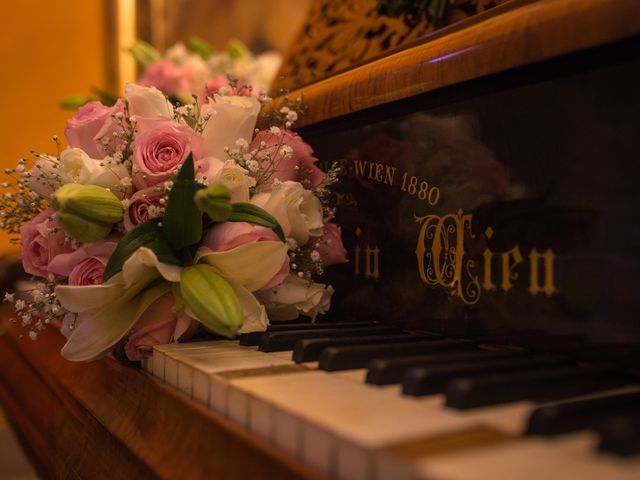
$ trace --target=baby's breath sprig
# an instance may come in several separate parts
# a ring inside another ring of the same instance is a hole
[[[298,246],[294,239],[288,238],[289,249],[290,271],[300,278],[311,282],[314,276],[320,275],[324,272],[320,254],[317,249],[320,241],[319,239],[313,239],[303,246]]]
[[[21,292],[24,298],[16,298],[16,293],[6,293],[2,302],[14,304],[13,305],[16,316],[10,320],[15,324],[20,323],[22,327],[28,328],[28,335],[30,339],[35,340],[38,338],[38,333],[54,322],[61,322],[69,312],[61,306],[55,293],[55,287],[59,284],[51,274],[46,280],[38,279],[33,278],[34,284],[33,288]]]
[[[280,103],[278,107],[268,109],[267,111],[262,111],[257,120],[257,128],[261,130],[267,130],[274,125],[288,130],[291,129],[300,116],[304,115],[307,110],[307,106],[304,102],[304,96],[300,95],[296,100],[290,98],[288,90],[282,88],[279,92]],[[265,100],[272,100],[265,96]]]
[[[332,217],[334,206],[333,204],[334,200],[331,188],[329,188],[339,180],[340,168],[338,162],[334,162],[326,173],[326,175],[318,185],[312,189],[313,193],[320,201],[323,207],[324,214],[324,218]]]
[[[17,236],[10,239],[11,243],[19,243],[20,227],[36,216],[48,207],[48,201],[29,188],[28,181],[32,179],[43,184],[59,182],[59,176],[55,171],[47,172],[41,167],[33,173],[26,171],[28,161],[22,157],[15,168],[7,168],[4,172],[9,178],[5,181],[0,183],[0,188],[5,191],[0,195],[0,228],[10,234]],[[46,156],[32,151],[37,158],[46,157],[53,166],[57,166],[58,159],[52,156]]]

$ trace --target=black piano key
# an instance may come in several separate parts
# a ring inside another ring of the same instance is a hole
[[[597,428],[600,439],[598,447],[598,450],[625,456],[632,455],[640,455],[640,405],[637,410],[627,415],[617,415],[603,421]]]
[[[387,385],[401,382],[405,373],[413,367],[427,366],[437,364],[468,362],[483,362],[497,359],[514,358],[529,354],[529,352],[522,350],[510,350],[494,351],[481,350],[477,351],[460,353],[450,353],[431,355],[427,355],[409,356],[397,358],[381,358],[372,360],[369,364],[366,379],[366,383],[377,385]]]
[[[594,427],[600,422],[603,416],[610,415],[614,412],[620,413],[633,408],[640,409],[640,392],[612,395],[588,399],[571,401],[538,407],[530,416],[527,429],[527,435],[557,435]]]
[[[329,347],[355,345],[364,345],[394,343],[409,342],[429,338],[442,338],[438,335],[401,333],[393,333],[395,334],[349,337],[329,338],[307,339],[300,340],[295,344],[292,357],[293,361],[300,363],[300,362],[317,361],[325,348]]]
[[[272,352],[290,350],[294,348],[296,342],[302,339],[311,338],[346,337],[374,335],[375,334],[392,334],[402,332],[398,327],[375,324],[366,326],[347,328],[324,328],[266,332],[262,335],[259,346],[259,350],[265,352]]]
[[[502,373],[495,373],[463,378],[456,378],[449,383],[445,390],[447,406],[462,409],[498,404],[522,400],[555,400],[600,391],[633,383],[629,375],[613,367],[563,367]]]
[[[341,347],[331,347],[324,349],[319,359],[319,369],[330,371],[346,370],[366,367],[369,362],[375,358],[411,355],[421,355],[444,351],[463,351],[477,348],[470,340],[458,339],[441,340],[435,339],[425,339],[412,342],[381,345],[372,345]]]
[[[256,346],[260,344],[260,341],[264,333],[278,331],[305,330],[310,330],[324,328],[346,328],[363,327],[369,325],[378,325],[377,323],[369,321],[354,321],[350,322],[317,323],[303,322],[280,322],[268,326],[266,331],[245,333],[239,336],[239,344],[243,346]]]
[[[442,392],[448,383],[455,378],[479,375],[495,372],[500,372],[516,370],[520,371],[569,363],[569,360],[564,357],[552,355],[532,355],[519,358],[501,358],[482,362],[472,361],[450,365],[440,365],[410,368],[402,379],[404,395],[421,396]]]

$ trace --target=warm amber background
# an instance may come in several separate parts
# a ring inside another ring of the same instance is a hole
[[[72,113],[58,108],[59,100],[75,93],[88,93],[90,86],[105,87],[107,77],[104,53],[107,49],[106,40],[105,4],[100,0],[22,0],[2,3],[3,24],[0,30],[0,58],[2,62],[2,81],[0,85],[0,142],[1,150],[0,165],[2,169],[15,165],[18,159],[23,156],[27,157],[31,148],[41,151],[53,151],[55,147],[50,137],[55,134],[63,136],[65,121]],[[5,252],[10,248],[7,235],[0,233],[0,252]]]

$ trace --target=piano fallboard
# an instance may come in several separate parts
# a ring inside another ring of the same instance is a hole
[[[486,77],[306,127],[302,132],[326,167],[336,161],[343,169],[336,190],[337,223],[341,225],[350,263],[330,268],[326,278],[337,289],[331,315],[360,317],[420,329],[502,343],[589,355],[623,356],[636,364],[640,359],[640,309],[636,280],[640,278],[639,175],[636,165],[640,148],[637,114],[640,108],[640,40],[634,39]]]

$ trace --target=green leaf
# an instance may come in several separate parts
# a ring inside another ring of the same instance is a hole
[[[62,109],[73,110],[77,109],[88,103],[94,99],[92,97],[80,95],[72,95],[60,101],[60,106]]]
[[[232,212],[227,221],[238,222],[246,222],[270,228],[275,232],[281,241],[285,242],[285,235],[278,221],[271,215],[263,209],[255,205],[247,203],[234,203],[232,206]]]
[[[162,57],[161,53],[150,44],[141,40],[137,40],[133,46],[129,48],[129,51],[140,68],[145,69],[151,64],[161,59]]]
[[[95,86],[91,88],[92,92],[97,95],[101,103],[107,106],[111,106],[115,105],[119,98],[119,96],[115,93],[102,89]]]
[[[176,250],[180,250],[201,241],[202,233],[202,214],[195,202],[194,198],[197,188],[195,180],[194,165],[192,156],[190,153],[177,175],[168,199],[163,222],[165,235],[170,245]]]
[[[213,47],[207,42],[201,38],[196,36],[193,36],[188,39],[186,44],[187,48],[198,55],[205,60],[207,60],[213,55],[214,51]]]
[[[158,226],[159,219],[155,218],[147,221],[138,225],[124,236],[120,241],[105,268],[103,276],[104,283],[121,270],[127,259],[137,250],[141,247],[146,247],[153,251],[160,262],[177,265],[181,264],[164,237],[162,228]]]
[[[249,55],[249,51],[245,44],[241,41],[237,39],[233,39],[228,42],[227,50],[229,55],[232,60],[238,60],[246,57]]]

